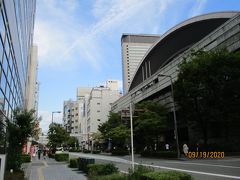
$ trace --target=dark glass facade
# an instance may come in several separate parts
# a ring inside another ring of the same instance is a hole
[[[30,52],[32,44],[33,38],[33,33],[35,14],[36,4],[36,0],[25,0],[21,1],[17,0],[0,0],[0,131],[5,131],[5,120],[8,119],[12,121],[13,114],[13,110],[17,107],[24,108],[25,104],[25,94],[27,82],[27,75],[28,63],[30,59]],[[0,139],[3,139],[4,132],[0,132]],[[1,140],[0,148],[1,150],[3,146]]]

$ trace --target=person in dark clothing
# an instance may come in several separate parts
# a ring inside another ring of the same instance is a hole
[[[45,160],[46,158],[46,149],[43,150],[43,156]]]
[[[38,149],[38,158],[40,161],[41,155],[41,149]]]

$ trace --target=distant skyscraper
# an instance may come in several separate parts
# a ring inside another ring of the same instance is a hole
[[[146,53],[149,49],[160,37],[159,35],[152,35],[138,34],[140,35],[134,34],[123,34],[121,39],[122,53],[122,58],[123,88],[123,92],[125,95],[128,91],[130,83],[139,64]]]

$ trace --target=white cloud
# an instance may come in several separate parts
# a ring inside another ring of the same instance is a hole
[[[63,62],[60,62],[59,62],[57,57],[55,56],[57,55],[64,51],[68,46],[70,42],[69,43],[66,35],[65,37],[65,33],[62,30],[58,28],[56,28],[52,29],[48,22],[39,21],[36,23],[35,32],[35,41],[37,44],[39,48],[39,54],[40,63],[52,65],[58,65],[60,64],[67,60],[62,58]]]
[[[60,58],[61,54],[70,46],[74,40],[76,34],[80,33],[79,29],[81,29],[80,24],[77,23],[77,19],[74,17],[74,13],[78,6],[78,0],[57,1],[59,0],[42,0],[40,3],[38,0],[37,9],[37,13],[35,25],[34,42],[38,45],[39,53],[39,59],[40,65],[46,65],[56,67],[56,65],[60,67],[64,65],[70,61],[70,57]]]
[[[97,0],[94,4],[92,12],[92,16],[98,17],[96,22],[86,27],[82,26],[76,19],[74,15],[77,11],[76,7],[80,4],[76,4],[76,0],[69,1],[62,1],[52,0],[50,1],[44,0],[39,8],[48,12],[48,19],[40,17],[45,15],[40,15],[36,23],[35,40],[39,46],[39,54],[40,64],[55,65],[62,65],[72,60],[74,56],[78,56],[80,61],[81,60],[87,61],[96,70],[100,70],[105,63],[103,51],[104,47],[100,47],[100,45],[105,38],[110,38],[114,34],[116,39],[116,33],[123,33],[124,29],[129,29],[136,30],[136,33],[143,31],[148,26],[155,24],[156,17],[161,15],[165,10],[168,4],[172,3],[172,0],[154,0],[156,1],[148,0],[143,1],[133,0],[124,0],[120,1],[112,0],[108,1],[104,0]],[[70,6],[65,6],[67,5],[59,2],[67,2],[73,4]],[[156,26],[152,32],[156,33],[157,29]],[[82,16],[80,12],[78,16]],[[55,58],[57,54],[59,58]],[[129,26],[133,26],[130,29]],[[119,38],[119,44],[120,42],[120,36]]]
[[[194,5],[190,11],[189,16],[190,17],[196,16],[201,14],[204,8],[207,3],[207,0],[196,0],[195,4]]]
[[[48,131],[49,126],[52,122],[52,112],[46,111],[39,111],[39,116],[43,117],[42,118],[42,120],[40,122],[40,127],[42,128],[42,132],[45,133],[49,132]],[[63,122],[62,117],[62,113],[54,113],[53,120],[54,123],[57,123],[62,124]]]
[[[87,25],[82,23],[80,19],[84,19],[79,11],[79,7],[83,4],[76,0],[43,0],[38,3],[39,7],[39,17],[37,16],[35,36],[35,40],[39,46],[39,54],[40,64],[49,65],[54,65],[65,66],[66,63],[71,63],[77,56],[79,61],[87,61],[94,69],[100,71],[106,62],[104,51],[106,52],[105,47],[101,46],[104,40],[112,42],[116,40],[118,34],[120,44],[120,35],[126,31],[132,30],[130,33],[159,33],[164,25],[161,24],[161,20],[167,21],[165,19],[167,13],[166,9],[171,6],[175,6],[176,1],[172,0],[146,0],[142,1],[136,0],[123,0],[119,1],[115,0],[97,0],[93,2],[92,9],[89,11],[90,15],[96,19],[90,21]],[[177,3],[188,4],[194,3],[194,7],[188,11],[190,11],[189,16],[193,16],[201,13],[207,1],[208,0],[197,0],[195,1],[189,0],[187,1],[177,1]],[[168,17],[169,21],[174,21],[173,17]]]
[[[86,34],[80,35],[64,53],[64,56],[68,55],[75,50],[81,51],[83,53],[82,56],[86,58],[95,68],[100,67],[101,63],[97,63],[101,58],[101,48],[98,52],[95,47],[99,46],[98,40],[103,40],[98,36],[109,36],[113,33],[119,32],[123,33],[123,30],[128,26],[136,26],[131,28],[132,30],[136,29],[136,31],[145,29],[147,24],[154,24],[155,19],[154,16],[159,16],[163,14],[168,4],[172,3],[172,0],[165,0],[155,1],[147,0],[143,1],[133,0],[113,1],[97,0],[94,6],[93,14],[99,17],[98,21],[90,27]],[[141,22],[146,21],[145,24]],[[156,34],[156,27],[154,31]]]

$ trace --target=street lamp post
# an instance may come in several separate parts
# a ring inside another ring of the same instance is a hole
[[[132,110],[132,105],[130,102],[129,112],[130,110],[130,119],[131,133],[131,151],[132,165],[132,170],[134,173],[134,151],[133,136],[133,125]]]
[[[172,76],[170,75],[159,74],[158,76],[166,77],[170,78],[171,86],[171,92],[173,104],[173,108],[174,122],[174,128],[176,141],[177,151],[177,155],[179,159],[180,157],[180,151],[179,147],[178,132],[177,124],[176,113],[175,105],[174,96],[173,83]]]
[[[56,113],[61,113],[61,111],[53,111],[52,114],[52,123],[51,123],[53,126],[53,114]]]

